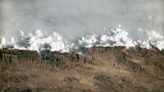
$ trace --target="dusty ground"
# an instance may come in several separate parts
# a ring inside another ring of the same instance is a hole
[[[110,48],[98,47],[91,48],[82,50],[82,54],[77,54],[77,51],[69,53],[64,53],[45,51],[39,54],[34,51],[13,50],[5,49],[1,49],[0,52],[0,92],[164,92],[164,51],[150,50],[143,49],[139,48],[133,48],[127,49],[123,47],[114,47]]]

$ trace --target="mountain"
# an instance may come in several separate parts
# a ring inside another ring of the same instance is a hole
[[[55,51],[54,52],[47,50],[39,52],[35,51],[27,50],[10,49],[4,48],[0,49],[0,88],[1,92],[164,92],[164,50],[160,51],[156,49],[148,49],[137,47],[133,47],[127,48],[123,46],[118,46],[116,47],[102,47],[80,48],[82,49],[63,53]]]

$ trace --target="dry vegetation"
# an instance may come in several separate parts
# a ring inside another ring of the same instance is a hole
[[[152,50],[149,51],[144,49],[137,49],[137,53],[134,48],[128,50],[122,47],[112,48],[103,48],[96,48],[84,49],[83,52],[85,54],[68,53],[64,53],[52,52],[46,51],[39,54],[33,51],[25,51],[15,50],[1,49],[0,52],[0,92],[164,92],[164,60],[164,56],[163,52],[160,52]]]

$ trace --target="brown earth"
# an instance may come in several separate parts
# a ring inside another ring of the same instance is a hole
[[[160,51],[153,49],[148,50],[140,48],[139,47],[126,49],[125,47],[94,47],[92,48],[85,48],[81,49],[82,54],[77,52],[79,51],[75,51],[68,53],[64,53],[45,51],[38,53],[35,51],[21,50],[9,49],[3,48],[5,49],[0,49],[0,92],[164,92],[164,51]]]

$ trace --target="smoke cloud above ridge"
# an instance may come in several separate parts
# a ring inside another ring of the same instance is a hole
[[[68,43],[68,40],[63,37],[59,34],[55,32],[52,33],[48,35],[46,35],[40,30],[38,30],[34,33],[36,34],[28,33],[29,34],[22,32],[24,31],[20,31],[20,36],[19,34],[18,38],[11,38],[10,40],[6,40],[6,38],[4,37],[0,38],[0,48],[22,49],[29,50],[35,50],[39,52],[41,51],[48,50],[53,51],[68,52],[77,49],[94,47],[100,47],[98,46],[105,47],[124,46],[128,48],[131,47],[139,47],[149,49],[153,48],[157,50],[163,50],[164,48],[164,37],[160,34],[153,30],[140,30],[141,33],[146,35],[144,39],[133,40],[135,39],[129,37],[129,33],[123,29],[122,29],[120,25],[119,27],[110,29],[108,28],[105,30],[107,31],[106,33],[102,35],[98,34],[89,35],[84,37],[82,37],[71,43]]]
[[[1,35],[10,37],[14,35],[17,36],[17,34],[21,29],[25,32],[29,32],[33,33],[38,29],[43,30],[48,34],[54,32],[54,31],[59,33],[67,39],[71,40],[75,40],[80,37],[85,35],[94,33],[101,34],[105,33],[104,28],[107,27],[114,27],[118,25],[118,24],[122,24],[131,36],[135,38],[140,38],[140,34],[136,33],[138,29],[151,30],[155,30],[162,34],[163,34],[164,17],[163,19],[164,13],[163,0],[0,0],[0,29]]]

